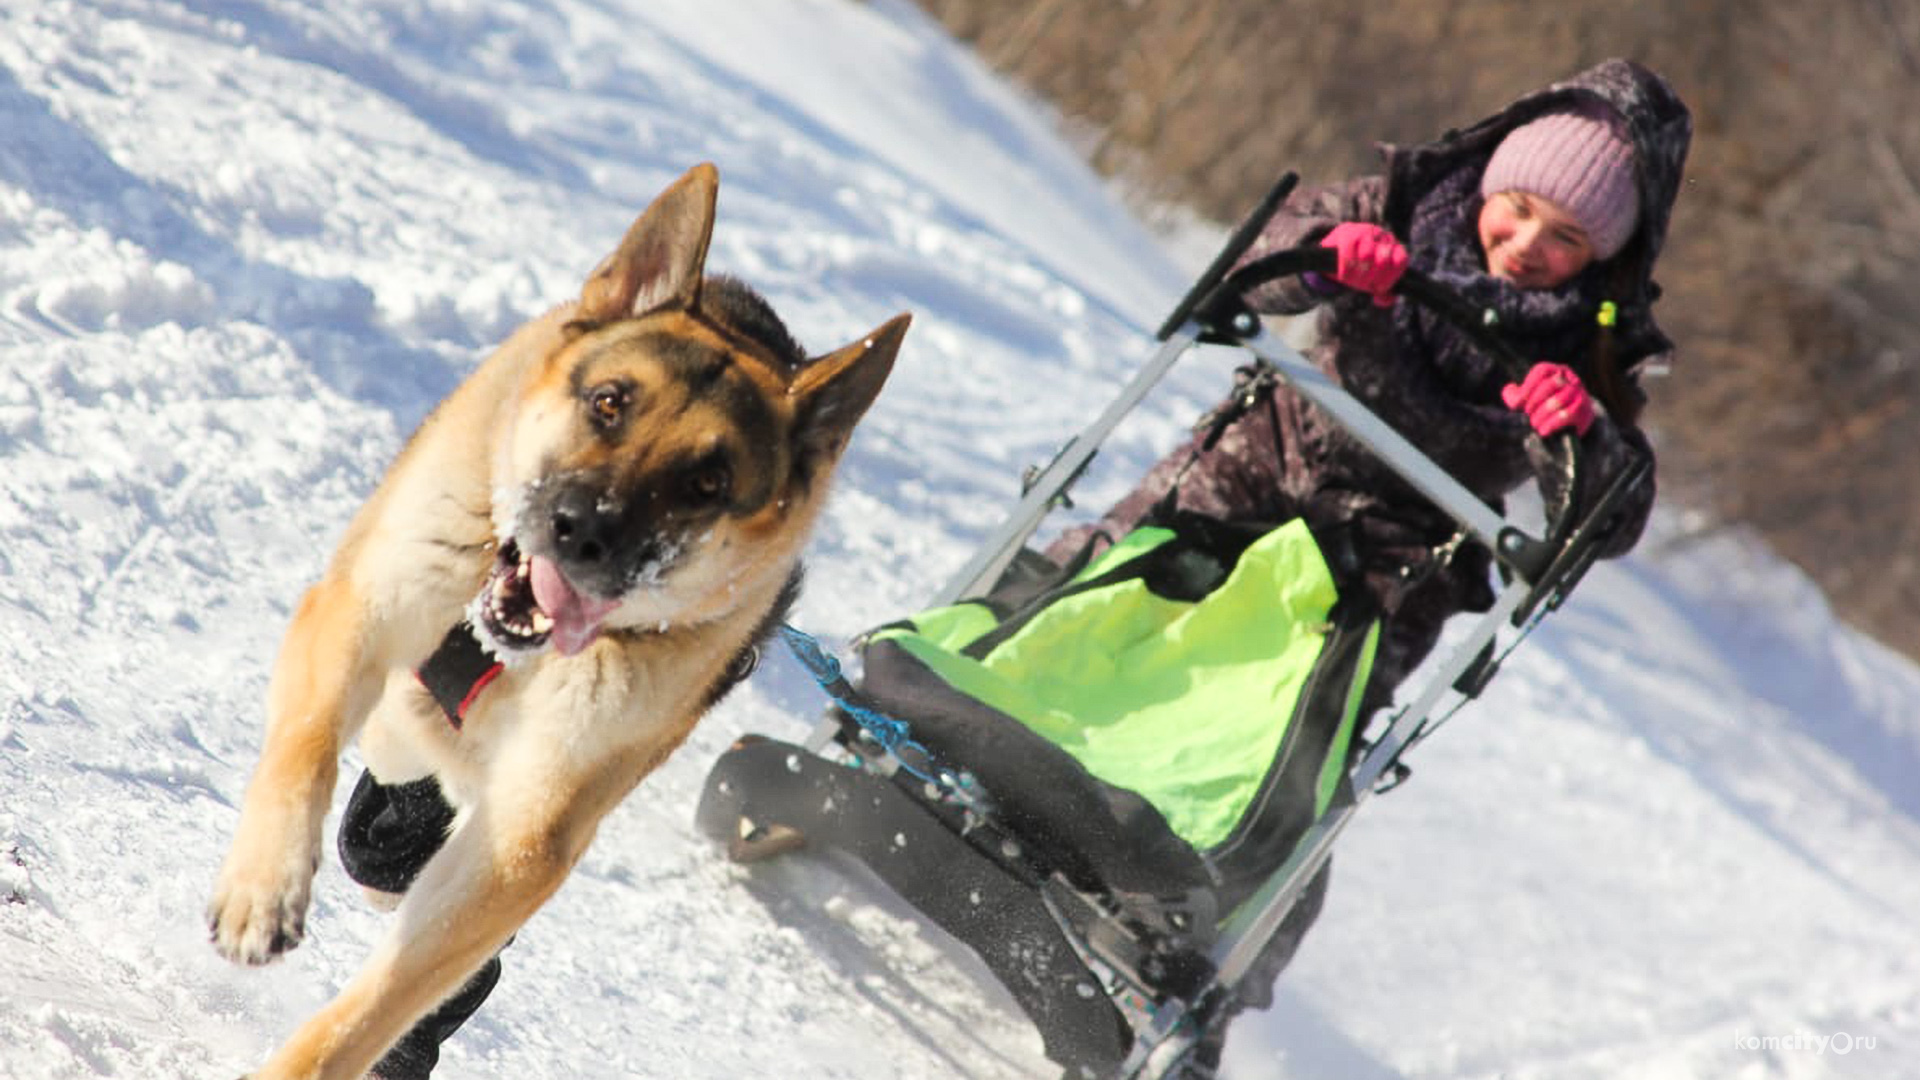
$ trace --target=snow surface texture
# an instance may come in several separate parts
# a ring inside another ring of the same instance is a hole
[[[286,962],[258,972],[227,966],[207,946],[200,916],[257,743],[264,683],[288,611],[407,432],[509,327],[570,294],[642,205],[691,163],[715,160],[724,178],[711,265],[761,287],[815,352],[835,346],[905,308],[918,316],[894,379],[861,431],[816,545],[798,623],[833,642],[917,606],[1010,504],[1020,468],[1045,459],[1137,362],[1187,274],[1125,213],[1034,110],[899,0],[329,0],[25,0],[0,13],[0,1077],[229,1077],[246,1070],[349,975],[383,927],[332,862],[322,871],[308,941]],[[1920,673],[1841,627],[1804,579],[1734,537],[1691,541],[1671,510],[1638,555],[1600,570],[1476,706],[1420,752],[1413,784],[1369,806],[1341,849],[1331,906],[1267,1013],[1242,1020],[1229,1049],[1230,1078],[1920,1077]],[[693,835],[691,808],[711,759],[743,730],[801,737],[820,699],[796,664],[774,657],[608,822],[577,874],[509,949],[503,989],[447,1051],[447,1078],[1050,1076],[1032,1033],[966,955],[833,867],[805,857],[745,873]],[[1223,371],[1191,369],[1126,427],[1079,492],[1083,506],[1104,506],[1224,384]]]

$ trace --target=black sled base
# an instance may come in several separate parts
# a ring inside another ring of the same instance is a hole
[[[740,863],[767,857],[804,845],[834,848],[861,861],[899,895],[978,955],[1037,1027],[1050,1060],[1070,1065],[1070,1075],[1110,1076],[1122,1065],[1135,1041],[1132,1030],[1049,909],[1049,888],[975,849],[974,841],[994,844],[1017,863],[1018,847],[1011,838],[982,834],[969,839],[935,817],[929,806],[881,775],[826,760],[792,744],[754,737],[743,741],[718,759],[697,812],[697,825]]]

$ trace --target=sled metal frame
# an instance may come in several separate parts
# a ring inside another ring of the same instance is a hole
[[[1519,626],[1557,608],[1593,561],[1592,550],[1601,528],[1648,469],[1640,460],[1612,481],[1579,522],[1549,520],[1544,537],[1532,536],[1520,523],[1494,510],[1353,396],[1245,311],[1231,313],[1228,331],[1189,320],[1169,337],[1121,397],[1130,409],[1190,350],[1241,349],[1263,360],[1291,389],[1315,404],[1513,570],[1516,577],[1441,660],[1410,703],[1397,711],[1348,774],[1349,790],[1310,826],[1289,855],[1253,896],[1232,914],[1208,954],[1215,971],[1210,987],[1228,994],[1245,976],[1330,856],[1335,843],[1363,804],[1403,769],[1402,754],[1424,733],[1448,697],[1473,698],[1492,675],[1487,659],[1506,625]],[[1062,492],[1032,490],[984,550],[941,593],[949,602],[987,589],[1030,537]],[[1159,1076],[1161,1066],[1178,1061],[1198,1036],[1189,1020],[1202,1003],[1168,1000],[1155,1009],[1118,1078]],[[1093,427],[1103,436],[1113,426],[1105,415]]]
[[[1226,994],[1242,980],[1330,856],[1334,845],[1361,806],[1397,774],[1403,753],[1417,740],[1450,697],[1472,698],[1492,674],[1484,666],[1504,627],[1538,619],[1561,603],[1587,567],[1596,532],[1645,471],[1643,462],[1617,479],[1560,543],[1531,535],[1520,523],[1495,511],[1344,389],[1255,320],[1249,335],[1227,344],[1218,331],[1190,322],[1171,335],[1119,399],[1129,410],[1190,350],[1240,349],[1265,361],[1292,389],[1325,411],[1472,536],[1500,555],[1517,576],[1438,663],[1409,704],[1396,711],[1348,774],[1350,789],[1308,828],[1289,857],[1229,919],[1207,954],[1215,972],[1209,988]],[[941,591],[943,603],[987,590],[1018,553],[1063,492],[1035,486],[984,550]],[[1153,1010],[1149,1025],[1137,1033],[1134,1051],[1115,1075],[1120,1078],[1157,1076],[1189,1049],[1197,1035],[1190,1020],[1203,1003],[1170,999]],[[1113,425],[1105,414],[1088,430],[1102,437]],[[1084,434],[1069,445],[1070,451],[1095,435]]]
[[[1133,1044],[1112,1077],[1116,1080],[1147,1080],[1163,1076],[1187,1058],[1212,1007],[1233,993],[1323,866],[1360,805],[1404,776],[1403,754],[1429,730],[1444,702],[1476,698],[1500,664],[1492,657],[1506,625],[1521,627],[1521,637],[1564,600],[1595,560],[1594,552],[1622,501],[1650,470],[1650,462],[1636,461],[1596,495],[1585,492],[1577,441],[1568,435],[1550,442],[1564,495],[1558,506],[1549,499],[1547,528],[1539,536],[1488,505],[1292,347],[1275,337],[1238,298],[1251,285],[1307,270],[1332,271],[1331,251],[1299,249],[1232,270],[1293,184],[1289,174],[1242,225],[1157,333],[1160,346],[1103,412],[1031,479],[1008,517],[933,598],[938,605],[987,592],[1014,561],[1047,515],[1060,504],[1110,433],[1191,350],[1233,348],[1262,359],[1291,389],[1319,407],[1460,526],[1464,534],[1486,545],[1511,576],[1506,586],[1444,657],[1429,665],[1427,680],[1367,743],[1332,805],[1309,826],[1285,861],[1230,915],[1204,953],[1213,973],[1186,999],[1170,995],[1142,1009],[1113,1008],[1133,1015]],[[1409,270],[1397,291],[1437,308],[1520,377],[1527,362],[1506,348],[1488,319],[1475,331],[1478,312],[1466,311],[1452,295]],[[890,751],[863,743],[843,717],[829,710],[804,747],[818,757],[835,741],[876,779],[901,783],[900,762]],[[1089,971],[1112,970],[1096,945],[1085,938],[1041,882],[1038,896]]]

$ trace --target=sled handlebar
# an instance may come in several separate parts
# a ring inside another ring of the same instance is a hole
[[[1209,265],[1177,304],[1156,333],[1156,340],[1165,342],[1176,333],[1204,302],[1208,301],[1233,270],[1234,266],[1250,247],[1281,204],[1297,185],[1298,175],[1289,170],[1282,175],[1266,195],[1238,226]]]
[[[1197,321],[1209,337],[1228,341],[1247,336],[1257,328],[1257,318],[1242,298],[1246,292],[1268,282],[1305,273],[1330,274],[1337,268],[1337,253],[1329,248],[1310,244],[1271,253],[1214,278],[1206,292],[1184,306],[1185,315]],[[1518,536],[1515,549],[1496,552],[1502,560],[1519,567],[1527,579],[1538,584],[1581,527],[1578,510],[1582,508],[1581,484],[1585,480],[1579,439],[1571,432],[1564,431],[1544,441],[1550,462],[1535,473],[1546,505],[1548,528],[1544,545],[1535,545]],[[1393,290],[1433,311],[1500,364],[1514,382],[1522,380],[1533,364],[1500,335],[1492,311],[1476,308],[1451,288],[1410,266],[1402,275]],[[1229,258],[1230,246],[1215,263],[1237,259],[1250,245],[1251,239]],[[1276,189],[1284,197],[1291,174]],[[1266,220],[1257,214],[1248,220]]]
[[[1337,253],[1330,248],[1309,244],[1268,254],[1226,274],[1193,308],[1193,314],[1204,323],[1220,322],[1222,315],[1229,319],[1246,309],[1241,297],[1249,290],[1277,279],[1309,273],[1330,274],[1337,269]],[[1448,286],[1442,284],[1417,269],[1408,266],[1393,290],[1434,311],[1501,364],[1515,381],[1523,379],[1534,362],[1518,353],[1499,333],[1493,312],[1476,308]]]

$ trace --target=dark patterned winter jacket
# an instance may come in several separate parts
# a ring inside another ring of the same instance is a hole
[[[1663,243],[1690,137],[1689,112],[1663,80],[1630,61],[1611,61],[1521,99],[1483,122],[1420,147],[1384,147],[1385,174],[1295,193],[1272,219],[1243,261],[1319,239],[1340,220],[1382,223],[1409,245],[1410,263],[1498,313],[1503,330],[1525,356],[1570,364],[1592,388],[1601,303],[1612,302],[1612,354],[1627,376],[1623,390],[1639,404],[1638,373],[1651,363],[1667,361],[1673,347],[1654,322],[1652,267]],[[1316,408],[1282,386],[1226,425],[1211,449],[1202,449],[1204,433],[1166,458],[1102,520],[1099,530],[1114,536],[1147,515],[1178,478],[1177,507],[1237,520],[1277,521],[1301,514],[1318,528],[1346,533],[1365,556],[1365,581],[1389,618],[1377,673],[1388,688],[1427,653],[1447,616],[1489,603],[1490,555],[1477,545],[1450,546],[1458,526]],[[1508,492],[1533,482],[1545,451],[1524,417],[1501,404],[1500,389],[1511,379],[1492,362],[1410,300],[1380,309],[1364,294],[1345,292],[1328,300],[1293,278],[1263,286],[1248,298],[1262,313],[1297,314],[1319,306],[1313,361],[1479,496],[1498,508]],[[1477,240],[1478,180],[1495,146],[1515,126],[1576,101],[1603,101],[1625,119],[1636,149],[1642,211],[1636,233],[1620,253],[1553,290],[1519,290],[1486,274]],[[1588,475],[1611,476],[1632,453],[1652,455],[1639,429],[1603,413],[1582,439]],[[1603,555],[1619,555],[1636,543],[1654,499],[1651,475],[1632,495]],[[1075,530],[1050,549],[1057,557],[1084,540],[1088,530]]]

